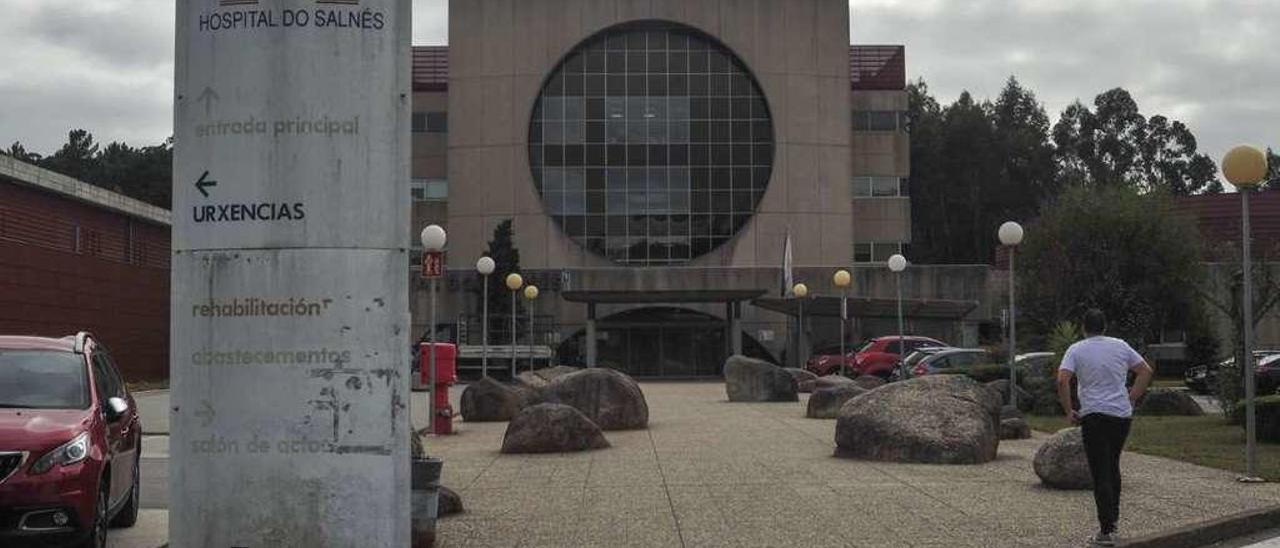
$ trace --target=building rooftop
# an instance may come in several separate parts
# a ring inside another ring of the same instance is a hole
[[[902,90],[906,87],[905,47],[900,45],[851,45],[850,50],[850,76],[852,90]],[[414,46],[413,50],[412,69],[413,90],[417,92],[446,92],[448,87],[448,67],[449,63],[448,46]]]
[[[34,187],[78,201],[117,212],[146,221],[165,226],[171,226],[171,215],[170,211],[137,200],[19,160],[6,155],[0,155],[0,179],[10,179],[18,183]]]
[[[1181,197],[1174,200],[1174,210],[1194,218],[1207,245],[1233,243],[1238,244],[1241,240],[1241,196],[1237,193],[1225,193]],[[1251,231],[1256,253],[1273,255],[1280,251],[1280,191],[1263,191],[1254,193],[1250,198],[1250,211]]]

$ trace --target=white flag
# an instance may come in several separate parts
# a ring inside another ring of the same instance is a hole
[[[781,292],[782,297],[788,296],[794,287],[793,272],[792,243],[788,229],[784,243],[783,262],[782,268],[783,270],[783,286]]]

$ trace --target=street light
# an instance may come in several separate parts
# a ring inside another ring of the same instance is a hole
[[[488,338],[489,325],[488,320],[488,301],[489,293],[488,289],[489,277],[494,271],[496,267],[495,261],[491,257],[483,256],[476,262],[476,270],[482,277],[483,282],[482,335],[482,378],[487,378]]]
[[[430,323],[428,327],[429,339],[429,361],[428,410],[429,432],[435,434],[435,412],[434,403],[437,378],[436,355],[436,300],[437,278],[433,277],[430,280]],[[446,231],[442,227],[433,224],[424,228],[419,236],[425,253],[439,253],[443,251],[447,241]]]
[[[805,329],[803,311],[803,300],[808,294],[807,284],[797,283],[792,287],[792,294],[799,299],[798,304],[798,314],[799,330],[796,339],[796,362],[795,367],[803,369],[805,349]]]
[[[847,308],[848,287],[852,284],[851,274],[846,270],[842,269],[836,271],[833,276],[833,282],[835,286],[841,290],[840,323],[840,376],[846,376],[846,360],[845,356],[846,352],[845,344],[846,334]]]
[[[1243,291],[1244,364],[1242,368],[1245,384],[1246,416],[1246,474],[1238,480],[1247,483],[1263,482],[1257,474],[1256,461],[1255,366],[1252,353],[1253,341],[1253,304],[1251,270],[1251,237],[1249,211],[1249,195],[1267,175],[1267,157],[1259,148],[1243,145],[1231,149],[1224,157],[1221,164],[1224,176],[1240,191],[1242,207]]]
[[[1016,337],[1015,275],[1015,261],[1016,247],[1023,241],[1024,231],[1020,224],[1010,221],[1001,225],[998,230],[999,241],[1009,249],[1009,304],[1008,359],[1010,371],[1009,401],[1012,406],[1017,407],[1017,384],[1015,367]]]
[[[897,311],[899,338],[899,356],[900,376],[903,380],[907,378],[907,373],[905,361],[905,343],[902,304],[901,274],[906,268],[908,263],[905,257],[900,254],[896,254],[887,259],[887,266],[895,275],[897,299]]]
[[[526,286],[523,292],[524,296],[529,302],[529,369],[531,373],[534,369],[534,301],[538,298],[539,292],[538,288],[531,284]]]
[[[511,372],[512,380],[514,380],[516,375],[516,353],[517,331],[516,317],[517,309],[517,293],[525,283],[520,274],[516,273],[511,273],[506,277],[505,282],[506,286],[511,292],[511,345],[510,349],[511,355]]]

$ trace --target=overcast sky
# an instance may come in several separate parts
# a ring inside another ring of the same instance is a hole
[[[1065,106],[1078,97],[1088,103],[1100,92],[1120,85],[1133,93],[1144,115],[1159,113],[1188,122],[1204,150],[1216,160],[1237,141],[1280,147],[1280,32],[1280,0],[852,0],[852,38],[855,43],[906,44],[909,77],[926,79],[935,95],[947,103],[966,88],[980,98],[994,96],[1010,74],[1036,92],[1054,120]],[[3,148],[20,139],[31,151],[50,153],[65,140],[68,128],[87,128],[100,141],[123,140],[135,145],[156,143],[171,134],[171,114],[174,0],[0,0],[0,144]],[[442,44],[447,42],[446,0],[415,0],[414,44]]]

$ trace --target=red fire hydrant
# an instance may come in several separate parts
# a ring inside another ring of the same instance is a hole
[[[433,402],[434,417],[429,418],[432,422],[432,433],[438,435],[453,434],[453,410],[449,401],[449,386],[457,383],[456,366],[457,347],[450,343],[435,343],[435,354],[436,368],[435,385],[431,387]],[[420,369],[423,385],[431,384],[430,370],[431,350],[432,343],[421,343],[419,355],[421,362]]]

